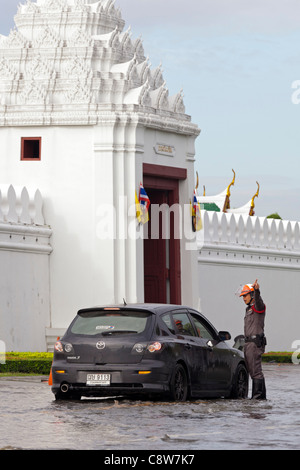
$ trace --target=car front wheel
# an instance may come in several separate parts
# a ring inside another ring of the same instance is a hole
[[[236,371],[234,379],[234,382],[232,387],[231,398],[240,399],[242,399],[247,398],[248,394],[248,373],[246,368],[243,364],[239,364]]]
[[[173,372],[170,384],[170,396],[172,400],[177,401],[186,401],[188,392],[187,376],[185,370],[182,365],[178,364],[177,364]]]

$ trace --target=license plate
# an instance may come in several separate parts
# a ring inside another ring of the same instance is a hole
[[[110,374],[87,374],[86,386],[87,385],[91,385],[89,386],[96,385],[100,385],[104,386],[106,385],[110,385]]]

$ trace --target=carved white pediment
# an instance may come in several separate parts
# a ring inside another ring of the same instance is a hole
[[[47,100],[47,90],[41,85],[36,82],[37,81],[32,80],[32,81],[26,84],[25,85],[22,91],[18,94],[17,99],[17,104],[45,104]]]
[[[41,78],[49,78],[54,75],[55,75],[54,65],[53,61],[49,61],[45,59],[44,60],[40,54],[39,55],[35,57],[30,61],[27,64],[26,69],[27,75],[30,77]]]
[[[131,40],[131,28],[129,27],[127,31],[123,33],[120,34],[120,44],[122,52],[126,54],[130,54],[133,53],[133,46]]]
[[[73,9],[76,10],[83,11],[81,12],[87,11],[89,10],[89,6],[85,3],[85,0],[75,0],[75,3]]]
[[[7,39],[2,40],[1,45],[2,46],[13,49],[24,48],[28,47],[29,43],[29,42],[18,30],[14,29],[12,31],[11,29],[9,36],[5,38]]]
[[[183,99],[182,90],[180,92],[173,96],[169,98],[170,108],[170,110],[176,113],[183,114],[185,114],[185,107]]]
[[[84,28],[80,27],[76,29],[68,40],[68,46],[75,46],[79,45],[90,46],[93,44],[93,39],[89,36]]]
[[[63,45],[63,42],[61,38],[47,25],[46,24],[45,28],[41,29],[38,35],[36,40],[33,42],[33,46],[37,48],[59,47]]]
[[[136,69],[141,83],[145,83],[148,79],[150,82],[151,76],[151,64],[149,63],[149,59],[147,58],[146,60],[136,65]]]
[[[72,86],[71,88],[67,90],[64,94],[66,99],[69,104],[81,104],[85,103],[88,104],[92,102],[93,100],[93,94],[89,88],[81,80],[77,80]]]
[[[35,13],[40,11],[40,10],[36,2],[32,2],[31,0],[27,0],[27,2],[24,6],[20,5],[19,10],[18,12],[22,13],[22,11],[26,11],[26,13]]]
[[[0,58],[0,79],[14,79],[17,75],[18,72],[14,68],[9,62],[6,58]]]
[[[18,13],[15,18],[16,26],[7,37],[0,35],[0,84],[1,102],[7,108],[2,111],[5,115],[6,122],[24,122],[28,125],[37,118],[45,122],[41,106],[35,111],[31,105],[52,103],[47,111],[50,123],[57,116],[57,122],[63,122],[68,112],[78,112],[76,104],[99,104],[99,107],[90,107],[92,113],[102,112],[101,104],[129,105],[146,106],[158,110],[181,114],[186,113],[181,93],[171,97],[164,83],[161,65],[152,70],[151,64],[144,56],[144,48],[141,38],[133,39],[130,27],[124,31],[120,10],[115,8],[115,0],[23,0],[23,4],[19,6]],[[26,112],[35,114],[31,122],[25,117]],[[188,117],[181,116],[185,121]]]
[[[101,5],[102,7],[103,12],[105,12],[107,14],[111,14],[114,9],[115,0],[103,0]]]
[[[157,89],[150,92],[152,103],[152,107],[157,108],[155,109],[169,110],[169,102],[168,97],[169,93],[167,88],[165,86],[165,82],[162,86]]]
[[[133,50],[138,57],[144,57],[144,49],[143,45],[142,40],[141,38],[137,39],[136,39],[133,44]]]
[[[43,6],[43,10],[54,10],[59,11],[63,9],[67,6],[67,0],[46,0]]]
[[[64,74],[69,77],[73,77],[84,78],[94,75],[92,69],[87,66],[84,60],[77,56],[72,59],[68,61],[64,68]]]
[[[164,83],[163,75],[161,67],[161,63],[158,67],[150,72],[151,78],[150,82],[152,87],[155,89],[163,85]]]

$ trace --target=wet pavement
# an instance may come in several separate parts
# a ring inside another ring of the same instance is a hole
[[[300,365],[279,364],[266,364],[264,368],[268,397],[267,401],[237,400],[200,400],[187,402],[182,404],[165,402],[133,401],[122,399],[83,399],[79,401],[55,401],[50,387],[38,377],[0,377],[0,414],[1,420],[0,449],[42,449],[113,450],[187,450],[192,451],[208,449],[213,450],[261,449],[276,450],[300,449],[300,416],[299,399]]]

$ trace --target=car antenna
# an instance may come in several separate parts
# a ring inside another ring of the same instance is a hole
[[[125,307],[127,304],[124,298],[123,297],[123,303]]]

